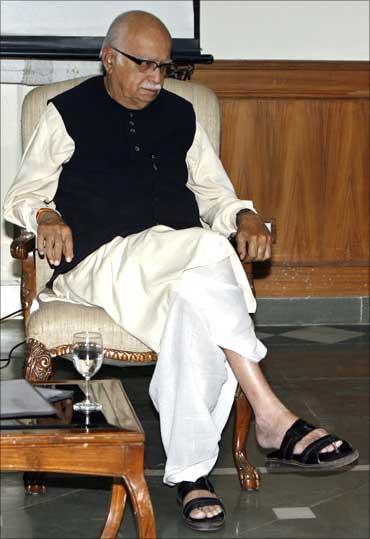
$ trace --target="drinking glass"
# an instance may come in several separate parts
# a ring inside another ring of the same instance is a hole
[[[74,410],[83,411],[98,411],[102,409],[102,405],[93,401],[90,399],[89,380],[97,373],[101,366],[103,361],[103,346],[101,333],[96,332],[84,331],[73,334],[73,360],[76,370],[85,378],[86,384],[86,389],[85,400],[84,400],[73,405]]]

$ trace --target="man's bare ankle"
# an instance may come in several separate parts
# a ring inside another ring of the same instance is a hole
[[[275,410],[269,414],[263,413],[260,415],[255,413],[255,418],[256,426],[259,430],[266,433],[276,431],[274,430],[279,430],[279,426],[284,426],[290,422],[292,422],[297,419],[297,416],[284,407],[283,406],[280,410]]]
[[[256,417],[256,436],[258,444],[262,447],[265,448],[279,447],[288,428],[293,424],[297,417],[286,408],[269,415],[268,416],[264,415],[261,417]]]

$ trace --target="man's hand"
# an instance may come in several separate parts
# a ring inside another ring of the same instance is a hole
[[[72,232],[70,228],[63,220],[60,215],[53,211],[44,211],[38,218],[37,241],[37,246],[39,253],[42,257],[45,253],[51,265],[59,266],[63,254],[67,262],[69,262],[73,259],[73,243]]]
[[[242,262],[246,263],[254,261],[263,261],[269,259],[271,256],[271,235],[268,229],[260,217],[253,212],[247,212],[239,214],[238,218],[238,227],[236,235],[236,241],[237,251]]]

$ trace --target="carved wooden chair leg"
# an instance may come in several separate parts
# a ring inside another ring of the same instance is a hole
[[[31,382],[42,381],[46,381],[50,379],[52,374],[52,359],[49,353],[41,342],[34,339],[28,339],[26,347],[26,355],[23,374],[25,379]]]
[[[42,494],[46,493],[46,484],[45,486],[46,478],[46,474],[39,472],[24,472],[23,477],[23,481],[25,490],[27,494]]]
[[[32,339],[27,339],[26,354],[23,374],[25,379],[31,382],[38,381],[47,381],[52,376],[52,359],[42,342]],[[44,494],[46,490],[45,482],[47,474],[38,472],[25,472],[23,475],[23,480],[26,493],[31,494]]]
[[[258,490],[260,485],[260,474],[248,460],[246,453],[246,442],[251,420],[252,410],[250,405],[245,395],[238,384],[235,396],[235,419],[233,441],[233,454],[235,465],[237,469],[242,490]]]

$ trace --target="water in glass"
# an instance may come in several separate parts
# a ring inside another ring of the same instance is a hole
[[[97,332],[80,332],[73,335],[73,360],[76,370],[86,379],[86,391],[85,400],[75,404],[73,409],[83,411],[92,411],[99,410],[102,408],[101,404],[92,401],[90,397],[89,380],[99,371],[103,361],[103,347],[101,334]]]

